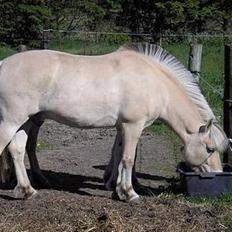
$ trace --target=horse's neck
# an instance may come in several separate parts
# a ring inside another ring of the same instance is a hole
[[[166,109],[167,111],[163,117],[163,118],[169,125],[177,134],[181,139],[184,143],[186,143],[190,137],[191,134],[198,132],[199,128],[203,123],[201,117],[197,108],[189,99],[181,99],[181,102],[178,96],[175,100],[175,96],[172,96],[170,103]]]

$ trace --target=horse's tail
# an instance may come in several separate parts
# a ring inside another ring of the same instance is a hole
[[[0,69],[1,69],[3,62],[3,60],[0,60]]]
[[[13,161],[11,157],[7,148],[5,148],[2,153],[0,157],[0,182],[1,184],[5,184],[9,183],[12,178],[14,175],[14,170]]]
[[[4,60],[0,60],[0,72],[2,67],[3,61]]]

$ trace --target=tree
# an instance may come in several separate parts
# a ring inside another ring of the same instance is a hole
[[[115,18],[114,16],[118,10],[119,6],[116,1],[108,0],[94,0],[96,1],[90,0],[83,1],[67,0],[49,0],[49,7],[52,13],[50,20],[51,26],[57,30],[63,29],[64,30],[86,30],[84,29],[91,30],[95,30],[98,26],[100,24],[106,20],[114,20]]]
[[[2,42],[11,43],[14,35],[13,30],[14,32],[15,24],[16,24],[15,20],[13,20],[15,17],[14,12],[15,14],[15,11],[16,1],[12,1],[0,0],[0,38]]]
[[[232,31],[232,18],[231,14],[232,10],[232,5],[230,0],[222,0],[218,1],[215,1],[214,4],[217,12],[215,15],[214,20],[220,25],[219,28],[220,28],[222,32],[227,33],[231,33]]]
[[[136,0],[121,0],[120,2],[122,6],[122,16],[118,17],[120,18],[121,25],[125,25],[134,33],[149,33],[153,35],[154,41],[158,39],[160,34],[173,32],[186,33],[201,33],[207,31],[229,31],[231,24],[231,15],[232,5],[230,0],[222,0],[218,1],[208,0],[191,0],[187,1],[179,0],[144,0],[140,1]],[[215,27],[215,22],[218,22],[217,27]]]
[[[173,1],[169,0],[165,1],[164,0],[160,1],[146,0],[142,1],[132,0],[121,0],[122,10],[123,12],[121,22],[123,25],[126,21],[128,26],[133,33],[151,33],[155,41],[159,38],[160,34],[168,31],[172,31],[172,30],[179,19],[183,18],[183,4],[179,1]]]
[[[38,41],[42,36],[41,32],[43,28],[45,22],[50,15],[50,11],[46,6],[45,0],[39,0],[29,1],[23,0],[19,1],[15,0],[13,1],[2,1],[2,4],[0,4],[0,11],[2,12],[1,17],[1,26],[4,30],[9,32],[1,34],[1,40],[9,44],[16,46],[20,43],[30,45],[38,45]]]

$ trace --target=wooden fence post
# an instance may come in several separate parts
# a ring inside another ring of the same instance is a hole
[[[18,47],[18,51],[21,52],[27,51],[27,46],[22,44],[21,43]]]
[[[229,138],[232,138],[232,44],[225,45],[224,52],[224,71],[225,75],[224,90],[224,124],[223,122],[224,130],[226,134]],[[224,155],[223,161],[224,163],[228,163],[228,162],[232,164],[232,153],[229,149]]]
[[[197,81],[198,82],[199,80],[201,68],[202,52],[202,44],[195,44],[195,43],[190,46],[189,63],[189,69],[193,74]]]
[[[49,39],[49,30],[43,30],[43,49],[48,49],[49,45],[48,47]]]

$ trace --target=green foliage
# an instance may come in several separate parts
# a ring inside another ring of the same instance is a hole
[[[34,45],[36,41],[41,39],[41,31],[46,20],[50,15],[49,9],[45,5],[45,0],[29,1],[17,1],[15,0],[10,2],[3,0],[0,6],[1,17],[0,22],[0,27],[3,28],[3,33],[0,34],[1,41],[5,42],[8,44],[15,46],[22,43],[23,44],[30,45],[32,40]],[[36,44],[39,45],[40,41]]]
[[[223,47],[223,41],[220,39],[213,39],[207,40],[203,38],[198,41],[203,43],[203,54],[202,73],[202,77],[209,82],[217,89],[223,89]],[[81,40],[67,40],[57,41],[51,41],[50,48],[70,52],[76,54],[87,54],[91,55],[102,54],[118,49],[119,44],[112,44],[106,41],[98,41],[98,43],[94,40],[85,41]],[[223,195],[217,198],[191,197],[187,197],[182,195],[174,196],[177,199],[188,204],[191,203],[199,205],[205,205],[208,207],[212,207],[216,212],[220,209],[222,213],[218,217],[219,222],[231,229],[232,227],[232,194],[227,195]],[[176,135],[172,132],[162,123],[159,121],[146,130],[165,136],[168,136],[168,139],[174,143],[173,155],[177,161],[181,159],[180,154],[180,142]],[[163,45],[168,51],[179,59],[187,66],[189,49],[188,41],[184,43],[164,43]],[[204,92],[212,108],[214,109],[217,116],[221,117],[222,113],[221,99],[200,81]],[[16,52],[8,47],[0,47],[0,59]],[[44,144],[43,142],[39,142],[37,149],[41,150],[48,149],[54,149],[48,144]],[[173,170],[169,171],[170,167],[166,166],[158,167],[157,163],[157,168],[165,170],[167,174],[172,174]]]
[[[216,1],[188,0],[190,1],[174,0],[176,1],[168,0],[167,1],[161,0],[156,1],[148,0],[144,1],[126,0],[88,0],[84,1],[66,0],[37,0],[33,1],[25,0],[0,0],[0,40],[10,45],[17,45],[21,43],[39,46],[39,41],[42,37],[41,30],[50,28],[56,30],[85,30],[114,31],[123,30],[130,31],[134,33],[145,33],[152,34],[154,41],[159,41],[161,34],[178,33],[197,33],[217,31],[222,32],[230,32],[232,23],[231,16],[232,5],[230,0]],[[125,38],[120,38],[119,43]]]
[[[120,21],[122,25],[126,25],[135,33],[152,33],[155,41],[159,39],[160,34],[167,33],[187,33],[197,33],[217,31],[227,31],[228,33],[231,23],[231,13],[232,3],[229,4],[229,0],[223,1],[211,1],[193,0],[187,1],[177,0],[173,1],[169,0],[165,1],[161,0],[157,1],[150,1],[152,0],[145,1],[125,0],[121,0],[122,10],[123,14],[119,16]]]
[[[40,152],[44,150],[50,150],[54,149],[52,144],[49,144],[43,141],[39,141],[37,144],[37,148],[36,146],[37,152]]]
[[[111,44],[120,45],[130,42],[131,40],[130,36],[126,35],[110,34],[101,34],[99,38],[99,41],[104,42]]]

